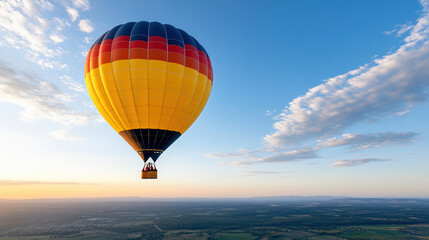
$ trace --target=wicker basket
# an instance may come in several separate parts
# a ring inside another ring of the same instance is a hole
[[[149,171],[142,171],[141,174],[141,179],[157,179],[157,170],[153,170]]]

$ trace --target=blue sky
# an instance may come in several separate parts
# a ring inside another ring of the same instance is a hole
[[[3,114],[0,120],[0,191],[0,198],[116,196],[207,196],[211,197],[277,195],[331,195],[409,197],[429,197],[426,187],[429,183],[427,154],[428,139],[429,51],[429,1],[272,1],[138,1],[36,0],[14,1],[0,2],[0,107]],[[214,74],[213,90],[205,109],[193,126],[161,156],[157,164],[160,171],[158,181],[140,181],[139,174],[142,164],[138,156],[97,113],[85,89],[83,69],[86,54],[94,41],[106,31],[119,24],[141,20],[168,23],[183,29],[200,41],[211,58]],[[29,188],[39,189],[37,193],[28,193]]]

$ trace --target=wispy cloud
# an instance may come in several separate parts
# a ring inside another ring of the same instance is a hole
[[[65,7],[67,12],[71,19],[73,23],[74,22],[79,18],[79,9],[83,11],[86,11],[90,9],[90,4],[88,0],[73,0],[72,3],[72,5],[66,5]],[[80,28],[80,24],[79,22],[79,26]]]
[[[67,103],[71,101],[72,97],[68,94],[62,91],[54,84],[38,79],[35,74],[12,68],[4,63],[0,62],[0,102],[8,102],[22,107],[24,110],[21,114],[21,120],[30,121],[34,121],[38,119],[48,119],[54,122],[63,124],[82,125],[99,116],[95,113],[91,112],[73,111]]]
[[[320,137],[328,137],[338,134],[350,126],[363,121],[378,119],[384,116],[401,112],[406,108],[422,102],[427,101],[429,93],[427,90],[429,86],[429,34],[429,10],[428,1],[422,1],[424,14],[409,31],[409,35],[404,40],[404,44],[393,53],[376,60],[372,63],[327,80],[322,84],[311,89],[305,94],[292,100],[278,117],[278,121],[273,125],[275,132],[267,135],[265,139],[270,146],[281,147]]]
[[[246,175],[244,176],[248,176],[265,175],[282,175],[287,173],[283,171],[268,171],[260,170],[258,171],[246,171]]]
[[[0,187],[7,186],[27,185],[97,185],[93,183],[75,182],[65,181],[61,182],[47,181],[25,180],[0,180]]]
[[[71,90],[80,93],[87,93],[87,92],[84,86],[80,83],[74,80],[70,76],[66,75],[62,75],[64,76],[60,76],[61,81]]]
[[[411,143],[417,140],[417,134],[413,132],[385,132],[358,134],[343,133],[346,129],[358,123],[373,121],[389,115],[402,116],[411,110],[415,104],[426,102],[429,98],[429,25],[429,0],[422,0],[423,13],[415,25],[400,25],[395,31],[397,35],[409,34],[404,39],[404,44],[395,51],[353,70],[326,80],[322,84],[310,89],[307,93],[292,100],[279,115],[275,117],[274,132],[265,136],[266,147],[255,150],[242,149],[234,153],[226,153],[206,154],[205,157],[233,160],[223,164],[246,167],[256,163],[264,163],[291,162],[319,158],[319,150],[336,147],[346,147],[354,151],[360,151],[370,148],[390,147],[394,145]],[[331,166],[354,166],[371,162],[392,161],[388,159],[376,158],[361,158],[363,159],[340,160]]]
[[[86,11],[90,9],[90,4],[88,0],[73,0],[73,5],[77,8],[82,9],[80,10]]]
[[[404,24],[396,25],[394,29],[389,31],[385,31],[384,34],[388,35],[395,34],[396,37],[400,37],[404,34],[412,29],[414,25],[410,24],[412,23],[406,23],[408,24]]]
[[[226,153],[205,154],[205,157],[217,159],[238,159],[228,164],[224,162],[224,165],[245,166],[257,163],[295,162],[310,159],[315,159],[321,156],[317,153],[321,150],[326,148],[343,147],[347,147],[354,151],[362,150],[372,148],[386,147],[413,142],[416,141],[417,133],[411,132],[400,132],[396,133],[390,132],[381,132],[383,133],[361,134],[344,134],[339,137],[318,140],[318,144],[313,147],[307,147],[299,148],[289,151],[283,151],[273,148],[263,148],[254,150],[240,149],[236,152]]]
[[[336,137],[325,140],[319,140],[319,148],[335,147],[340,146],[346,146],[354,150],[359,150],[369,148],[376,148],[412,142],[415,142],[417,134],[413,132],[401,132],[397,133],[391,132],[380,132],[382,133],[362,134],[344,134],[340,137]]]
[[[335,163],[330,165],[330,166],[337,167],[351,167],[369,163],[374,162],[379,162],[394,161],[390,159],[371,158],[365,158],[363,159],[358,159],[340,160],[336,161]]]
[[[80,20],[79,23],[79,27],[82,32],[91,33],[93,30],[94,32],[94,25],[90,20],[86,19],[82,20]]]
[[[276,110],[267,110],[266,113],[266,115],[271,116],[275,114]]]
[[[225,153],[213,153],[205,154],[205,157],[209,158],[220,159],[243,158],[252,159],[257,159],[258,157],[256,154],[258,153],[268,151],[265,149],[249,150],[241,148],[237,152]]]
[[[66,7],[66,10],[70,17],[73,22],[74,22],[78,19],[79,15],[79,14],[78,10],[75,9],[70,7]]]
[[[55,33],[50,35],[50,39],[55,43],[59,43],[63,42],[66,38],[62,35],[60,35]]]
[[[84,42],[89,44],[90,43],[92,42],[92,38],[90,37],[84,37]]]
[[[318,157],[317,150],[313,148],[299,148],[301,149],[297,149],[290,151],[282,153],[275,154],[275,155],[262,158],[261,158],[259,162],[289,162],[302,160],[307,159],[313,159]]]
[[[222,159],[237,159],[236,161],[229,163],[223,163],[224,165],[241,166],[246,166],[259,163],[264,163],[271,162],[269,163],[288,162],[292,162],[299,161],[307,159],[313,159],[318,157],[317,153],[317,149],[313,148],[302,148],[284,152],[280,152],[269,148],[262,148],[264,149],[252,150],[241,149],[237,152],[229,153],[223,153],[205,154],[205,157],[209,158]]]
[[[53,11],[54,7],[48,0],[10,0],[6,1],[0,1],[0,37],[4,43],[11,47],[22,50],[27,58],[45,68],[65,68],[68,66],[55,59],[62,55],[62,48],[49,45],[51,43],[57,44],[65,40],[65,37],[58,33],[66,26],[63,20],[56,18],[49,20],[45,17],[45,11]]]
[[[86,139],[84,138],[73,136],[71,135],[69,131],[65,129],[55,131],[51,132],[50,131],[50,135],[54,138],[59,140],[72,141],[82,141]]]

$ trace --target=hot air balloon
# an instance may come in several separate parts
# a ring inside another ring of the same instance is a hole
[[[94,104],[100,113],[110,125],[140,156],[144,162],[141,179],[157,179],[157,170],[154,164],[162,153],[188,129],[201,113],[209,97],[213,82],[213,75],[211,63],[207,52],[197,40],[184,31],[167,24],[142,21],[140,22],[131,22],[117,26],[108,31],[95,41],[87,55],[85,66],[85,81],[90,96]]]

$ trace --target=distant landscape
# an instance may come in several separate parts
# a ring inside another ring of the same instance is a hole
[[[97,239],[128,239],[132,240],[149,239],[288,239],[429,239],[429,199],[399,199],[331,197],[322,196],[318,197],[272,197],[229,199],[180,198],[172,199],[140,198],[55,199],[25,200],[0,200],[0,240],[9,240],[78,239],[84,240]]]

